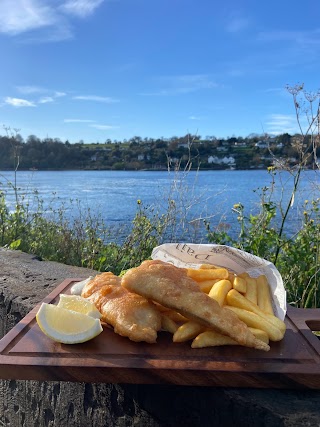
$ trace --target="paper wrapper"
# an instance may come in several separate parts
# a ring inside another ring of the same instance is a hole
[[[203,264],[212,264],[220,267],[224,267],[237,274],[246,272],[252,277],[257,277],[260,275],[265,275],[269,283],[271,291],[273,308],[276,316],[283,320],[286,313],[286,292],[284,288],[282,278],[278,270],[272,263],[268,261],[243,251],[223,245],[207,244],[169,243],[154,248],[151,257],[160,260],[173,264],[177,267],[196,268]]]

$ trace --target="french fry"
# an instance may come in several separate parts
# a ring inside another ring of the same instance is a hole
[[[194,269],[188,268],[187,271],[187,275],[196,281],[201,281],[219,279],[228,279],[229,273],[227,269],[226,268],[206,269]]]
[[[191,345],[192,348],[200,348],[216,346],[233,345],[240,345],[235,341],[229,337],[216,332],[214,331],[208,330],[201,333],[196,337],[194,339]],[[269,338],[266,332],[259,329],[249,327],[250,330],[257,339],[259,339],[267,344],[269,343]]]
[[[216,283],[220,280],[219,279],[216,279],[212,280],[206,280],[199,282],[197,282],[201,291],[205,293],[209,293],[209,292],[214,285]]]
[[[238,345],[238,343],[228,336],[223,335],[214,331],[208,330],[201,333],[195,337],[191,345],[192,348],[201,348],[215,346],[234,345]]]
[[[255,304],[257,304],[257,286],[256,279],[249,277],[247,277],[246,280],[247,285],[247,289],[245,295],[245,296],[247,299]]]
[[[238,307],[230,306],[226,305],[225,308],[234,312],[239,318],[241,320],[249,327],[259,329],[266,332],[271,342],[272,341],[279,341],[283,338],[284,334],[281,330],[276,327],[271,323],[262,318],[257,314]]]
[[[275,316],[266,313],[261,310],[260,307],[248,300],[241,294],[234,289],[233,289],[228,292],[226,299],[228,305],[238,307],[252,312],[258,315],[265,320],[272,324],[282,332],[284,333],[286,329],[285,323]]]
[[[184,342],[192,339],[205,330],[205,327],[193,321],[188,321],[179,327],[176,331],[173,336],[173,342]]]
[[[246,292],[247,288],[247,284],[245,279],[241,277],[237,276],[235,276],[233,283],[233,288],[239,292],[243,294]]]
[[[209,297],[215,300],[219,303],[220,307],[224,305],[227,294],[232,288],[232,285],[230,281],[225,279],[223,279],[214,284],[209,293]]]
[[[161,317],[161,326],[162,330],[169,332],[173,334],[177,331],[178,327],[178,326],[171,318],[164,314],[162,314]]]
[[[270,314],[274,314],[271,302],[270,290],[269,285],[267,279],[265,275],[261,275],[256,279],[257,281],[257,297],[258,305],[262,311],[263,311]]]
[[[212,264],[201,264],[199,268],[202,269],[214,269],[218,268],[218,267]]]
[[[249,327],[249,329],[256,338],[259,339],[267,344],[269,344],[269,338],[268,334],[264,331],[263,330],[251,327]]]

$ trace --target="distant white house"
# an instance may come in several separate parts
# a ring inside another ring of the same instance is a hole
[[[268,146],[268,144],[266,142],[262,141],[258,141],[255,145],[255,147],[262,148],[267,148]]]
[[[230,166],[235,165],[235,158],[231,156],[228,157],[226,156],[222,158],[220,158],[216,156],[209,156],[208,159],[208,163],[211,164],[213,163],[218,164],[223,164],[228,165]]]

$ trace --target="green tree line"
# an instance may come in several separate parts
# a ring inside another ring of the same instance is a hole
[[[103,143],[86,143],[82,141],[72,144],[68,141],[64,142],[57,138],[49,138],[41,139],[32,134],[25,140],[18,134],[12,135],[8,134],[0,136],[0,170],[9,170],[18,166],[20,170],[27,169],[53,170],[72,169],[96,169],[119,170],[165,169],[176,166],[200,169],[255,169],[273,166],[277,158],[289,167],[299,163],[299,154],[303,144],[312,152],[312,146],[308,147],[308,140],[298,135],[283,134],[276,137],[253,135],[246,137],[234,137],[218,139],[213,136],[202,137],[188,134],[181,137],[174,136],[170,138],[143,138],[136,136],[128,140],[121,141],[108,139]],[[315,168],[314,156],[310,155],[305,165],[308,168]]]

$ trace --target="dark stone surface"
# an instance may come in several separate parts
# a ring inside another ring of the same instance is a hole
[[[196,427],[229,426],[320,427],[320,391],[304,391],[245,389],[228,389],[149,385],[128,385],[55,382],[17,381],[0,381],[0,426],[45,427],[50,426],[61,427],[65,426],[76,427],[82,426],[107,427],[169,427],[173,426]],[[56,286],[66,278],[73,277],[85,278],[95,273],[90,270],[40,260],[36,257],[16,251],[0,249],[0,333],[1,337],[7,332]]]

